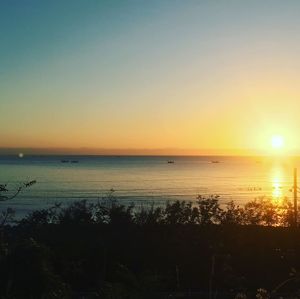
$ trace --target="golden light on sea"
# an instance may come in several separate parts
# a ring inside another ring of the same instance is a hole
[[[275,176],[272,181],[272,197],[273,199],[277,199],[277,200],[282,198],[283,194],[282,189],[282,181],[280,177],[276,176]]]
[[[289,188],[290,189],[292,185],[292,180],[293,180],[291,171],[292,167],[290,163],[289,164],[289,160],[283,159],[277,160],[273,161],[274,165],[273,166],[270,170],[270,178],[269,182],[271,189],[271,198],[273,199],[274,203],[278,203],[282,201],[285,197],[290,196]]]

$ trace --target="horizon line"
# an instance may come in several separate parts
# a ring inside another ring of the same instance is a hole
[[[0,147],[0,155],[17,155],[21,153],[28,155],[93,155],[114,156],[114,155],[121,156],[270,156],[266,152],[258,149],[200,149],[178,148],[107,148],[99,148],[79,147],[75,148],[67,147]],[[288,156],[298,156],[300,153],[295,151],[288,154]]]

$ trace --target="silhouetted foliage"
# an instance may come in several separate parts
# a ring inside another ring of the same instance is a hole
[[[134,222],[138,225],[155,225],[164,223],[164,218],[163,209],[160,207],[155,207],[153,203],[151,205],[147,207],[143,206],[140,207],[140,209],[134,211]]]
[[[0,184],[0,202],[2,202],[10,200],[18,196],[21,191],[32,186],[32,185],[36,184],[36,180],[32,180],[32,181],[27,182],[20,185],[15,189],[11,190],[8,189],[7,184]],[[7,207],[3,209],[2,209],[0,213],[0,228],[4,226],[5,225],[7,221],[12,221],[15,214],[14,210],[11,208]]]
[[[61,281],[60,277],[54,273],[50,261],[50,253],[48,248],[40,244],[33,239],[29,239],[21,242],[14,247],[8,255],[4,265],[5,268],[2,271],[6,268],[8,275],[7,277],[3,277],[2,282],[2,298],[69,298],[69,290],[67,285]]]
[[[195,214],[196,208],[192,208],[192,203],[183,201],[177,201],[173,203],[167,202],[166,205],[165,209],[163,212],[164,218],[164,222],[171,225],[178,224],[182,224],[195,223],[199,216],[197,211]]]
[[[279,292],[296,294],[299,282],[297,269],[300,264],[300,232],[298,228],[288,228],[292,223],[292,204],[286,199],[275,202],[266,198],[255,199],[242,207],[231,201],[223,205],[217,196],[198,196],[195,202],[176,201],[167,202],[165,206],[143,205],[139,207],[132,205],[125,205],[116,200],[113,191],[97,202],[81,201],[67,205],[57,204],[52,207],[31,212],[15,226],[5,226],[4,231],[7,241],[2,249],[0,257],[0,298],[132,298],[159,299],[175,297],[182,293],[182,298],[207,298],[211,297],[224,298],[252,298],[265,295],[277,299]]]
[[[221,215],[220,220],[221,218],[221,224],[226,225],[234,225],[243,224],[245,219],[245,214],[244,209],[237,205],[232,201],[231,201],[226,204],[226,208],[221,211]]]
[[[75,224],[79,224],[83,223],[86,224],[93,223],[93,205],[88,203],[86,200],[81,200],[83,201],[78,201],[73,203],[67,207],[61,209],[61,210],[57,216],[58,222],[61,224],[69,224],[67,225]]]
[[[197,197],[197,201],[199,213],[199,224],[206,225],[219,223],[221,219],[221,211],[218,199],[220,197],[218,196],[213,196],[207,197],[207,198],[200,195]]]
[[[22,225],[33,226],[37,226],[58,223],[59,219],[60,221],[63,213],[63,210],[61,213],[57,213],[61,207],[61,204],[55,204],[55,205],[49,208],[42,209],[38,210],[35,210],[31,212],[18,222]]]
[[[15,189],[17,190],[9,190],[7,186],[7,184],[0,184],[0,201],[6,201],[14,198],[23,190],[29,187],[30,187],[36,183],[36,180],[34,180],[22,184]]]
[[[87,224],[92,223],[96,224],[123,225],[128,225],[132,224],[141,225],[159,225],[163,224],[172,225],[179,225],[192,224],[204,226],[211,225],[251,225],[274,226],[291,226],[293,223],[293,207],[289,200],[286,198],[278,202],[262,197],[249,202],[242,207],[236,204],[232,201],[228,202],[221,208],[218,196],[198,196],[196,202],[178,201],[170,202],[166,202],[165,207],[160,206],[156,207],[152,204],[147,206],[143,205],[137,208],[134,204],[124,205],[111,198],[92,203],[85,200],[74,202],[68,206],[63,206],[60,204],[56,204],[52,207],[31,212],[25,218],[21,220],[22,224],[31,224],[40,225],[50,223],[55,224],[78,224],[83,223]]]

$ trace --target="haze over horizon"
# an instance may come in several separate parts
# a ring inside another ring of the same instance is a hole
[[[239,156],[252,155],[256,155],[263,154],[256,151],[244,150],[239,150],[230,149],[226,150],[222,149],[218,150],[210,149],[205,150],[197,149],[185,149],[167,148],[145,149],[116,149],[82,148],[0,148],[0,155],[20,155],[18,154],[27,155],[138,155],[171,156],[182,156],[217,156],[234,155]]]
[[[66,1],[7,1],[0,1],[1,46],[0,51],[0,129],[0,148],[44,148],[126,150],[146,151],[172,149],[195,151],[231,153],[253,151],[261,152],[269,149],[272,136],[278,134],[284,136],[285,146],[290,152],[300,153],[300,141],[297,134],[300,123],[298,113],[300,106],[300,62],[298,58],[300,47],[300,3],[296,1],[225,1],[221,2],[205,1]]]

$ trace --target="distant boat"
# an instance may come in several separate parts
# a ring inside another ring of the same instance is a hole
[[[216,160],[212,160],[211,163],[220,163],[220,161]]]
[[[168,160],[167,163],[172,164],[176,163],[175,162],[174,160]]]
[[[69,160],[61,160],[61,163],[69,163]]]
[[[71,163],[78,163],[80,161],[76,160],[72,160]]]

